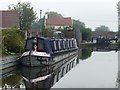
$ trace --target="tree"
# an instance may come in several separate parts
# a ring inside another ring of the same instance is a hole
[[[75,30],[79,29],[79,30],[83,28],[85,28],[85,24],[82,22],[78,20],[73,20],[73,29]]]
[[[20,30],[24,30],[25,31],[30,29],[31,27],[32,22],[36,19],[36,14],[33,10],[33,6],[32,8],[29,2],[25,3],[24,1],[23,3],[19,2],[15,5],[13,3],[10,7],[9,5],[9,9],[17,10],[19,14],[19,18]]]
[[[105,31],[103,32],[110,31],[109,27],[105,26],[106,25],[101,25],[101,26],[96,28],[95,31],[99,31],[100,32]]]
[[[81,37],[79,37],[80,35],[80,31],[82,33],[82,40],[89,41],[91,40],[92,36],[92,32],[90,28],[86,28],[84,23],[78,20],[73,20],[73,27],[75,34],[76,39],[80,39]]]
[[[44,18],[41,19],[36,21],[33,21],[31,27],[34,29],[40,29],[38,30],[43,29],[44,29]]]
[[[52,11],[48,12],[47,11],[48,17],[48,18],[61,17],[62,17],[62,15],[56,12]]]
[[[91,41],[92,37],[92,30],[89,28],[83,28],[82,30],[81,28],[82,36],[82,40],[85,41]]]

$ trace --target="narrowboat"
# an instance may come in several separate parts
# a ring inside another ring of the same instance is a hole
[[[38,37],[31,37],[27,39],[26,42],[24,52],[21,57],[20,60],[22,65],[31,66],[39,66],[50,65],[60,61],[64,59],[65,58],[69,57],[70,55],[74,54],[78,47],[77,46],[76,39],[73,38],[69,39],[52,38]]]

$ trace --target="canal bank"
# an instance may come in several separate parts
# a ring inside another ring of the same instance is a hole
[[[19,56],[18,55],[16,56],[12,56],[0,57],[0,70],[2,70],[13,66],[18,64],[18,60]]]
[[[99,46],[104,47],[104,44],[103,46],[99,45],[98,45],[95,43],[81,43],[77,46],[82,47],[95,47]],[[116,43],[112,43],[108,45],[107,46],[107,47],[114,48],[118,48],[118,44]]]

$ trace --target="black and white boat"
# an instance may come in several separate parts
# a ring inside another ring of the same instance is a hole
[[[55,63],[60,61],[70,56],[71,55],[75,54],[76,51],[78,47],[77,46],[76,39],[73,38],[69,39],[53,39],[52,37],[52,39],[41,37],[31,37],[26,40],[26,41],[24,53],[22,55],[20,59],[22,64],[22,65],[31,66],[39,66],[48,65],[55,64]]]

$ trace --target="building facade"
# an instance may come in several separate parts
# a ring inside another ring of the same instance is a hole
[[[55,30],[67,28],[69,29],[73,29],[72,28],[73,23],[71,18],[69,17],[59,17],[55,18],[49,18],[45,19],[45,23],[43,24],[45,24],[45,28],[51,28]]]
[[[13,10],[1,10],[0,13],[0,29],[4,29],[8,28],[15,27],[19,28],[19,13],[17,11]]]
[[[104,32],[100,31],[102,32],[97,31],[93,31],[92,33],[92,37],[95,39],[99,38],[100,37],[106,38],[113,39],[117,37],[117,32],[105,31],[107,32],[102,31]]]

